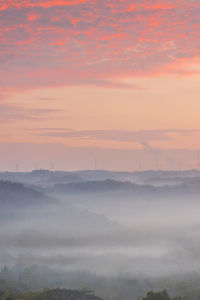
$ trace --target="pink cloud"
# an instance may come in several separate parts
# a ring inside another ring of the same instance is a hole
[[[192,72],[185,69],[189,62],[199,60],[200,56],[199,38],[200,34],[200,1],[157,0],[150,1],[144,0],[73,0],[66,1],[40,0],[20,1],[6,0],[0,7],[0,47],[1,59],[0,66],[1,86],[7,88],[49,86],[57,85],[88,84],[111,86],[121,86],[120,79],[126,77],[132,77],[164,73],[187,74]]]
[[[50,119],[56,112],[60,111],[56,109],[27,109],[21,106],[14,103],[0,103],[0,113],[1,111],[0,118],[0,124],[3,123],[8,123],[15,122],[19,120],[27,120],[38,121],[41,117],[46,119]]]

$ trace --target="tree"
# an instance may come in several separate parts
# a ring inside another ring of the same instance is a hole
[[[158,292],[149,291],[146,296],[146,297],[143,298],[143,300],[172,300],[169,295],[167,291],[166,290],[162,290],[164,291]]]

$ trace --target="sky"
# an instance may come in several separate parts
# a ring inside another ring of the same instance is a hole
[[[69,170],[99,168],[118,170],[155,169],[186,169],[200,167],[200,122],[199,118],[200,106],[200,0],[41,0],[0,0],[0,170],[30,170],[37,166],[41,168],[56,168]]]

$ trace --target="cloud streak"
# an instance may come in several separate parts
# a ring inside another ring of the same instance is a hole
[[[42,128],[40,128],[41,132],[40,133],[33,133],[33,135],[38,135],[43,136],[63,138],[71,138],[100,140],[109,141],[132,142],[137,142],[141,144],[146,150],[152,148],[147,144],[148,142],[163,141],[168,141],[174,138],[170,135],[174,133],[181,135],[192,135],[200,132],[200,129],[193,129],[189,130],[183,129],[176,129],[154,130],[128,131],[122,130],[71,130],[69,129],[67,130],[56,128],[54,130],[45,128],[45,132],[42,132]],[[34,131],[32,128],[31,131]],[[35,131],[37,132],[37,128]]]
[[[52,114],[59,111],[60,110],[48,109],[29,109],[13,103],[0,103],[0,122],[3,123],[11,122],[19,120],[36,120],[36,121],[42,117],[47,118]]]

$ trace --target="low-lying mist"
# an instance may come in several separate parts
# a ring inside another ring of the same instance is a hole
[[[7,266],[14,270],[22,266],[26,268],[36,267],[51,272],[53,277],[54,272],[63,279],[64,273],[72,284],[86,284],[83,278],[87,278],[88,285],[93,282],[92,288],[95,285],[89,274],[102,278],[122,278],[130,278],[145,281],[147,277],[152,282],[145,285],[144,291],[149,289],[153,281],[167,278],[194,274],[198,276],[200,264],[200,220],[199,215],[200,207],[198,185],[198,178],[183,176],[182,182],[171,186],[163,186],[128,183],[127,180],[116,181],[109,179],[109,174],[99,180],[90,181],[92,179],[72,177],[72,183],[67,175],[67,182],[62,177],[60,186],[56,175],[55,184],[52,178],[54,174],[50,174],[51,180],[45,179],[45,184],[37,184],[35,181],[15,184],[8,181],[2,181],[0,185],[0,198],[1,202],[0,221],[0,262],[2,267]],[[82,281],[78,279],[81,273],[88,276],[83,275]],[[15,181],[22,182],[16,174]],[[0,178],[4,180],[2,173]],[[168,181],[173,179],[171,175]],[[74,274],[79,274],[77,278]]]

